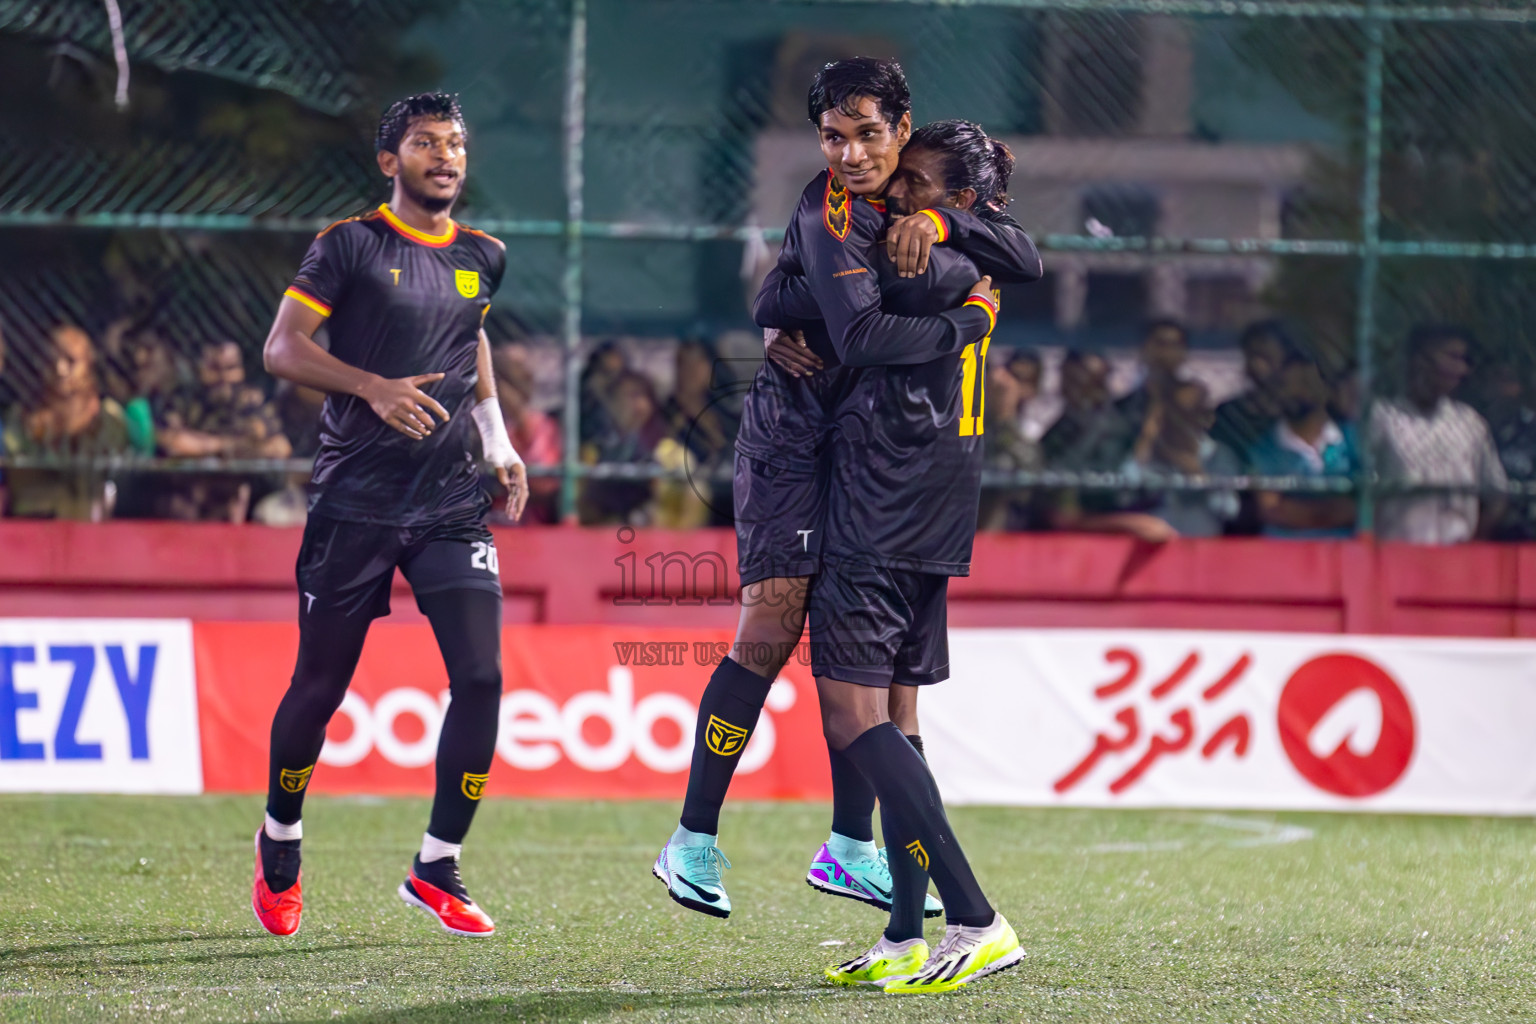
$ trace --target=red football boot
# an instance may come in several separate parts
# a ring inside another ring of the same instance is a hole
[[[407,904],[421,908],[433,916],[444,930],[452,934],[469,937],[488,937],[494,934],[495,928],[493,921],[469,896],[460,878],[457,859],[447,858],[423,864],[418,857],[414,859],[409,876],[398,888],[398,894]]]
[[[262,842],[263,833],[259,829],[255,842],[256,856],[251,902],[253,911],[260,925],[271,934],[285,936],[294,934],[299,929],[302,910],[301,871],[294,885],[279,893],[273,893],[266,882],[263,867]],[[297,859],[298,853],[295,848],[290,855]],[[288,855],[288,850],[283,850],[282,855]]]

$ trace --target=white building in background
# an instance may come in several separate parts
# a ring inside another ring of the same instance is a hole
[[[1103,43],[1064,29],[1047,33],[1042,91],[1044,134],[1004,138],[1018,159],[1011,189],[1015,217],[1035,235],[1154,235],[1179,239],[1280,238],[1285,197],[1301,183],[1312,152],[1306,145],[1211,142],[1192,138],[1193,56],[1187,24],[1171,17],[1147,17],[1126,25],[1139,25],[1139,38],[1116,40],[1134,51],[1120,82],[1095,82],[1101,93],[1092,103],[1079,102],[1081,78],[1090,60],[1096,74],[1118,55],[1084,50]],[[1145,314],[1174,316],[1194,328],[1231,329],[1264,313],[1257,299],[1276,266],[1272,258],[1218,253],[1056,252],[1046,259],[1056,326],[1067,331],[1083,325],[1096,288],[1120,283],[1143,295]],[[803,128],[766,129],[756,140],[756,174],[752,207],[754,224],[774,228],[786,222],[805,183],[823,167]]]

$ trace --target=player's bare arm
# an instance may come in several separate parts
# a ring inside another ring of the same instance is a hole
[[[474,392],[476,400],[475,421],[482,434],[482,446],[486,459],[493,467],[499,481],[508,493],[506,511],[515,522],[521,518],[529,496],[526,467],[510,441],[499,409],[488,337],[483,329],[479,333],[477,356],[477,377]]]
[[[281,301],[277,316],[264,346],[263,359],[266,372],[302,385],[331,393],[349,394],[363,398],[384,423],[418,441],[434,430],[433,416],[446,424],[450,418],[447,410],[421,388],[444,378],[440,372],[395,379],[387,379],[352,366],[334,357],[312,339],[324,319],[318,312],[286,296]]]

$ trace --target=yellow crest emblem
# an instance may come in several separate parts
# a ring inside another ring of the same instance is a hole
[[[733,756],[743,748],[749,735],[749,730],[728,723],[712,714],[708,720],[706,730],[706,744],[711,751],[721,756]]]
[[[296,771],[287,769],[280,770],[279,782],[282,789],[290,793],[297,793],[305,789],[310,778],[314,765]]]
[[[462,777],[461,788],[465,796],[471,800],[479,800],[483,795],[488,778],[488,774],[465,773]]]
[[[928,854],[923,847],[920,840],[914,840],[905,847],[908,852],[911,853],[921,869],[927,871],[930,863]]]
[[[479,287],[479,279],[478,272],[470,270],[455,270],[455,283],[460,294],[466,298],[473,298],[478,295]]]

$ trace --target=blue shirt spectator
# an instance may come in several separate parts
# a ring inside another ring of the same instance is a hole
[[[1336,424],[1327,411],[1328,389],[1315,363],[1300,353],[1290,356],[1282,370],[1281,393],[1283,413],[1279,421],[1249,452],[1250,469],[1255,475],[1312,478],[1354,475],[1359,466],[1358,448],[1352,426]],[[1353,494],[1321,493],[1286,493],[1269,491],[1258,493],[1258,504],[1264,535],[1281,538],[1347,538],[1353,534],[1356,512]]]

